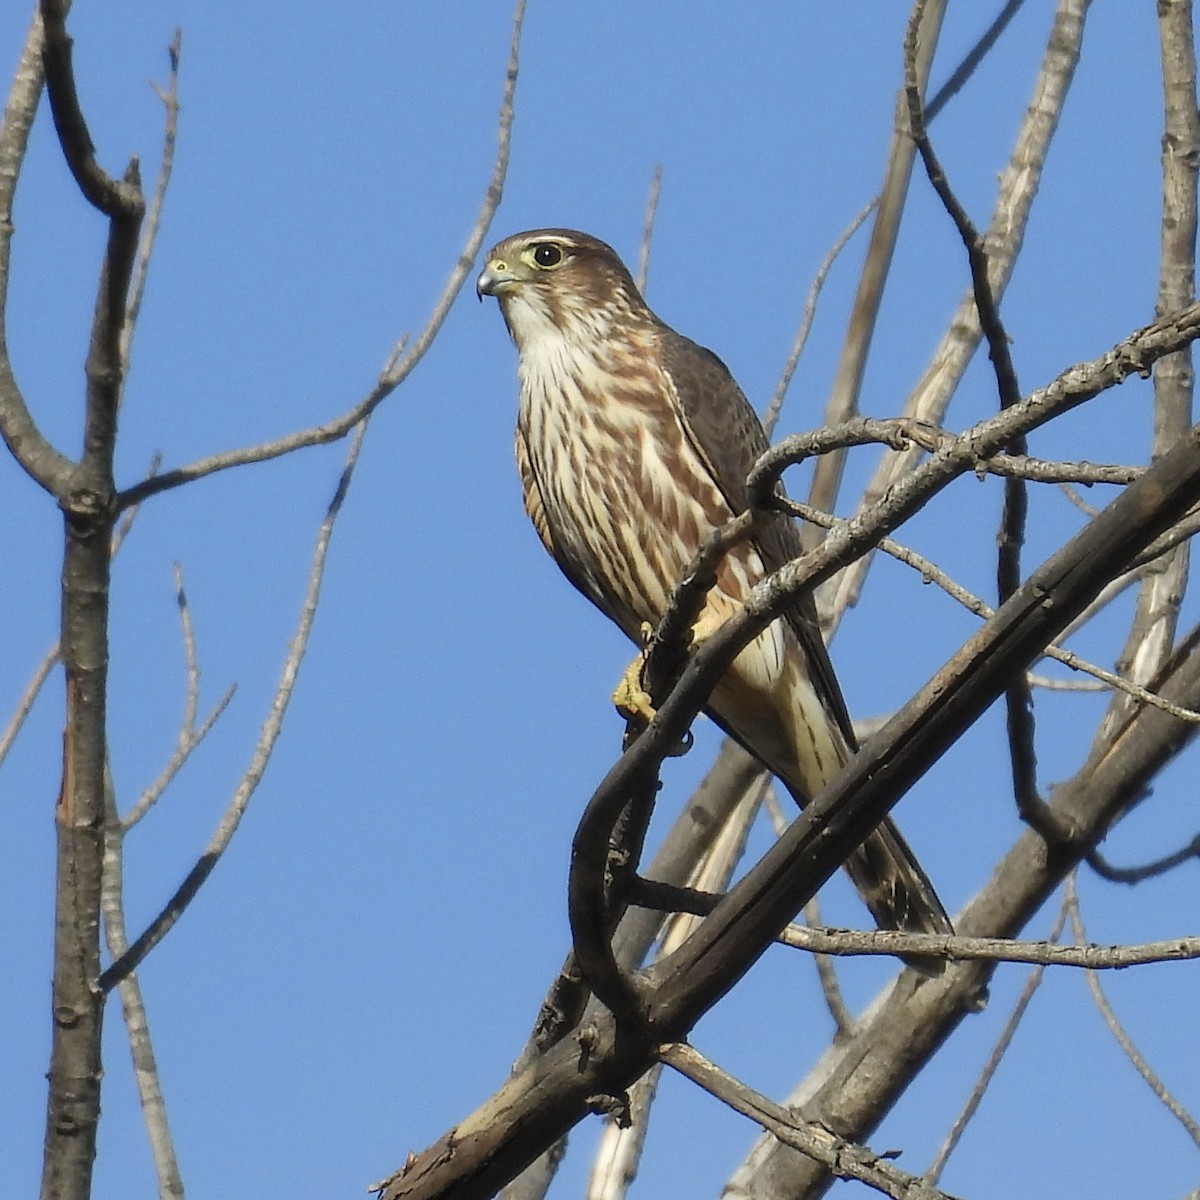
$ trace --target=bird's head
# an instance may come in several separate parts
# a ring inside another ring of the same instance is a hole
[[[476,291],[481,300],[486,294],[496,297],[518,348],[540,334],[555,330],[561,333],[582,322],[595,328],[646,308],[632,277],[614,250],[601,240],[577,231],[551,228],[518,233],[497,243],[486,255],[484,268],[477,280]]]

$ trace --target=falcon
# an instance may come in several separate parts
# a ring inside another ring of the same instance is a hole
[[[492,248],[477,282],[477,294],[495,296],[518,353],[519,405],[515,443],[525,507],[541,540],[570,582],[636,642],[665,615],[673,590],[708,534],[748,508],[747,475],[769,445],[759,419],[719,357],[671,329],[648,308],[629,272],[611,247],[590,235],[566,229],[543,229],[512,235]],[[739,654],[707,702],[708,715],[780,779],[801,807],[844,766],[856,749],[849,714],[819,630],[811,594],[807,594]],[[846,870],[878,924],[884,928],[948,934],[952,928],[933,887],[894,824],[886,819],[846,863]],[[803,552],[799,529],[789,517],[777,513],[725,557],[693,632],[700,641],[736,612],[756,583]]]

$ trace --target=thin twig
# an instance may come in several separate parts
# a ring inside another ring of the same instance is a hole
[[[1177,851],[1136,867],[1119,868],[1113,865],[1097,850],[1093,850],[1086,859],[1090,867],[1102,877],[1111,881],[1132,885],[1166,874],[1187,862],[1200,859],[1200,835],[1196,835],[1188,844]]]
[[[160,224],[163,206],[173,167],[178,128],[179,102],[179,70],[182,42],[182,30],[177,28],[168,50],[170,69],[168,86],[165,90],[152,84],[165,109],[165,126],[159,172],[146,214],[126,304],[124,325],[121,334],[122,381],[128,378],[133,337],[139,315],[151,258]]]
[[[1082,497],[1076,488],[1064,481],[1060,486],[1067,499],[1087,517],[1094,517],[1098,509]]]
[[[896,1200],[951,1200],[950,1195],[895,1167],[886,1155],[879,1155],[862,1146],[844,1140],[822,1126],[805,1121],[789,1110],[751,1089],[718,1067],[685,1042],[675,1042],[661,1046],[658,1051],[659,1059],[736,1111],[754,1121],[784,1144],[823,1164],[838,1178],[854,1179]]]
[[[175,563],[174,572],[177,606],[179,610],[186,665],[185,672],[186,682],[185,709],[178,734],[175,749],[159,776],[141,795],[121,823],[126,831],[138,823],[161,797],[230,703],[236,690],[236,684],[231,684],[217,703],[200,725],[196,724],[199,699],[200,671],[190,610],[183,584],[182,567]]]
[[[1000,1064],[1007,1051],[1028,1008],[1045,975],[1045,965],[1039,964],[1029,973],[1015,1004],[970,1094],[922,1178],[930,1184],[937,1184],[949,1158],[958,1145],[969,1123],[973,1119]],[[1057,945],[1066,921],[1067,913],[1065,903],[1060,906],[1056,920],[1048,936],[1047,944]]]
[[[853,236],[877,206],[877,199],[873,199],[857,214],[831,247],[819,267],[810,286],[799,326],[774,393],[764,413],[762,423],[768,439],[772,436],[793,377],[808,340],[815,316],[818,301],[828,275],[834,263]],[[826,424],[836,423],[836,413],[826,410]]]
[[[132,973],[119,982],[118,988],[135,1077],[156,1170],[159,1200],[183,1200],[184,1190],[169,1124],[143,997],[136,974]],[[123,859],[124,833],[118,814],[110,776],[107,777],[104,869],[101,902],[108,951],[112,959],[119,959],[128,949],[124,909]]]
[[[1190,961],[1200,957],[1200,937],[1186,937],[1127,945],[1058,946],[1049,942],[977,937],[954,934],[928,934],[891,930],[850,930],[789,923],[776,937],[777,944],[808,952],[842,957],[927,956],[953,961],[984,961],[1072,967],[1090,970],[1119,970],[1160,962]],[[645,881],[635,893],[637,903],[701,917],[712,913],[724,897],[718,893]]]
[[[1023,4],[1025,0],[1008,0],[1004,7],[940,88],[925,106],[925,118],[927,123],[931,123],[945,106],[962,88],[995,44]]]
[[[512,38],[498,128],[498,148],[493,170],[480,211],[452,272],[423,329],[406,349],[407,335],[399,340],[374,386],[360,401],[344,413],[324,423],[265,443],[208,456],[181,468],[176,468],[120,492],[118,502],[122,508],[158,493],[231,468],[271,460],[304,447],[324,444],[341,439],[370,415],[408,376],[432,343],[469,274],[500,201],[509,160],[515,89],[519,70],[519,47],[526,0],[518,0],[513,22]]]
[[[1109,690],[1109,685],[1098,679],[1066,679],[1056,678],[1034,671],[1028,671],[1027,675],[1031,688],[1042,690],[1060,692],[1100,692]]]
[[[639,263],[636,281],[638,291],[645,296],[648,280],[651,248],[655,221],[661,192],[662,174],[662,163],[656,163],[653,169],[646,207],[639,253]]]
[[[774,447],[778,463],[794,466],[815,454],[826,454],[849,446],[879,443],[901,452],[916,446],[930,453],[952,445],[959,435],[929,422],[902,416],[884,418],[860,417],[839,424],[827,421],[820,429],[793,435]],[[1084,461],[1047,460],[1006,452],[977,460],[973,472],[980,478],[989,475],[1047,484],[1079,483],[1088,485],[1105,484],[1124,486],[1141,477],[1146,468],[1122,464],[1097,464]],[[1099,509],[1089,509],[1093,517]]]
[[[853,1017],[844,999],[833,960],[830,956],[815,952],[812,957],[825,1002],[835,1026],[835,1037],[845,1037],[853,1027]],[[776,836],[781,836],[789,823],[780,806],[776,789],[772,784],[766,791],[764,805]],[[805,907],[803,913],[806,924],[810,927],[819,927],[823,925],[819,898],[814,896]]]
[[[993,295],[1001,297],[1010,278],[1021,247],[1032,203],[1039,187],[1042,170],[1079,58],[1085,16],[1090,0],[1060,0],[1034,89],[1009,162],[1001,176],[991,222],[983,240],[988,250]],[[947,407],[981,339],[973,292],[962,299],[925,373],[904,403],[905,416],[937,424],[942,421]],[[823,626],[831,634],[862,591],[870,565],[869,555],[844,570],[829,588],[817,593]],[[858,512],[869,508],[922,459],[922,451],[911,448],[897,454],[885,454],[859,501]]]
[[[1043,649],[1044,656],[1053,659],[1074,670],[1088,674],[1108,688],[1114,689],[1190,723],[1200,723],[1200,713],[1171,703],[1146,688],[1083,658],[1074,652],[1064,648],[1057,639]],[[968,610],[985,620],[995,615],[996,609],[955,581],[928,558],[890,538],[882,538],[876,548],[917,571],[924,582],[936,585]],[[780,507],[804,520],[828,529],[834,528],[840,524],[839,519],[795,501],[779,500]],[[1066,632],[1071,633],[1077,625],[1073,624]]]
[[[29,681],[8,724],[0,736],[0,765],[2,765],[25,722],[42,688],[54,667],[59,661],[59,643],[57,639],[40,661]]]
[[[306,592],[295,636],[292,640],[268,717],[262,728],[252,759],[213,835],[195,865],[170,900],[128,950],[102,973],[96,986],[107,992],[135,969],[169,931],[195,897],[228,846],[265,771],[275,747],[293,693],[317,611],[327,554],[333,530],[353,476],[368,425],[364,420],[353,437],[341,477],[317,535]]]
[[[1172,1114],[1196,1144],[1200,1148],[1200,1125],[1169,1090],[1135,1045],[1109,1003],[1098,978],[1093,970],[1089,970],[1086,977],[1095,1004],[1114,1038],[1131,1063],[1166,1109]],[[1086,933],[1080,909],[1074,872],[1068,878],[1066,888],[1066,902],[1074,935],[1078,943],[1086,942]]]

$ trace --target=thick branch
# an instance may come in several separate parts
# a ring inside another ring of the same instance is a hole
[[[494,1097],[385,1184],[385,1197],[488,1197],[589,1111],[610,1103],[649,1066],[656,1043],[683,1037],[693,1022],[732,985],[889,806],[1001,691],[1014,670],[1024,670],[1042,644],[1099,590],[1109,573],[1182,513],[1200,492],[1200,432],[1195,432],[1041,569],[826,789],[678,952],[643,974],[640,991],[645,1023],[617,1021],[601,1012],[573,1040],[562,1042],[536,1063],[514,1075]],[[647,732],[610,772],[588,808],[622,805],[632,786],[642,786],[691,719],[711,683],[705,674],[719,675],[737,639],[721,631],[703,647]],[[768,618],[785,584],[772,582],[754,596],[746,611]],[[807,557],[828,567],[848,542],[834,534],[827,547]],[[1101,375],[1129,360],[1125,352],[1107,357]],[[1163,352],[1173,343],[1145,334]],[[989,424],[1014,420],[1012,409]]]
[[[1009,163],[1001,175],[991,223],[984,236],[994,296],[1002,297],[1020,251],[1033,200],[1039,187],[1042,169],[1078,64],[1085,19],[1090,0],[1060,0],[1034,90]],[[960,304],[922,379],[905,401],[905,415],[939,424],[982,336],[971,292]],[[819,597],[823,617],[831,630],[859,593],[870,565],[869,555],[844,571],[826,596]],[[885,455],[859,503],[862,510],[871,506],[920,460],[922,452],[912,449],[901,453]]]
[[[1157,311],[1162,312],[1191,302],[1195,295],[1195,247],[1197,232],[1197,180],[1200,163],[1200,115],[1197,111],[1196,78],[1197,69],[1191,0],[1164,0],[1157,6],[1163,81],[1164,125],[1162,144],[1162,200]],[[1117,662],[1118,671],[1139,683],[1154,675],[1172,648],[1178,620],[1180,602],[1187,589],[1189,550],[1182,545],[1153,564],[1143,577],[1129,634]],[[1162,456],[1192,422],[1194,371],[1189,347],[1167,357],[1157,365],[1154,377],[1154,418],[1151,457]],[[1116,722],[1128,707],[1128,699],[1115,695],[1105,722]]]
[[[61,654],[66,680],[66,726],[62,783],[57,811],[56,913],[52,999],[52,1032],[42,1186],[43,1200],[86,1200],[90,1195],[99,1115],[103,994],[94,987],[100,964],[99,925],[104,845],[107,730],[108,617],[112,538],[117,515],[113,477],[117,415],[122,379],[121,341],[130,278],[144,206],[134,161],[121,185],[113,184],[96,164],[76,94],[62,0],[42,0],[47,85],[63,152],[84,193],[110,220],[86,363],[86,394],[82,457],[57,495],[64,518],[65,547],[62,577]]]
[[[1049,846],[1035,831],[1027,831],[1001,861],[991,879],[955,922],[960,935],[1006,937],[1018,932],[1075,866],[1081,851],[1098,840],[1172,758],[1190,744],[1197,730],[1155,708],[1141,707],[1097,745],[1082,771],[1055,791],[1051,804],[1059,821],[1079,831],[1075,847]],[[974,1011],[994,967],[981,964],[961,967],[915,989],[900,983],[871,1008],[850,1039],[830,1049],[789,1101],[795,1104],[802,1095],[807,1112],[851,1139],[864,1140],[966,1014]],[[827,1171],[764,1139],[731,1186],[730,1195],[784,1194],[804,1200],[823,1194],[830,1181]],[[1184,641],[1154,685],[1167,699],[1184,707],[1200,704],[1200,628]]]
[[[13,457],[36,482],[54,495],[61,495],[65,490],[72,466],[71,461],[53,447],[36,426],[14,376],[6,342],[7,293],[10,274],[14,195],[43,83],[42,54],[43,39],[41,18],[35,14],[7,100],[0,132],[0,433]]]
[[[908,127],[906,99],[902,85],[897,99],[895,122],[870,241],[848,323],[846,336],[826,411],[826,421],[839,424],[855,415],[874,331],[908,193],[915,151]],[[945,0],[934,0],[926,6],[921,20],[916,65],[918,85],[923,96],[928,79],[946,6]],[[833,511],[845,460],[845,453],[838,453],[817,464],[808,500],[815,507]]]
[[[95,158],[95,150],[81,106],[76,87],[72,61],[72,40],[67,33],[65,24],[68,5],[64,0],[41,0],[41,12],[45,33],[43,56],[48,94],[54,123],[67,164],[85,198],[100,211],[111,218],[119,217],[140,218],[145,209],[140,187],[128,180],[118,181],[106,173]]]

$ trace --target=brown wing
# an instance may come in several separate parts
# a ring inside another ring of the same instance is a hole
[[[685,430],[732,511],[738,515],[748,507],[747,477],[758,458],[768,449],[768,441],[756,413],[724,363],[714,353],[663,325],[660,338],[663,365],[674,386]],[[808,658],[812,677],[852,748],[856,747],[849,713],[820,632],[813,596],[808,592],[789,608],[786,616]],[[792,519],[780,513],[758,530],[753,542],[769,573],[804,553],[800,533]]]

